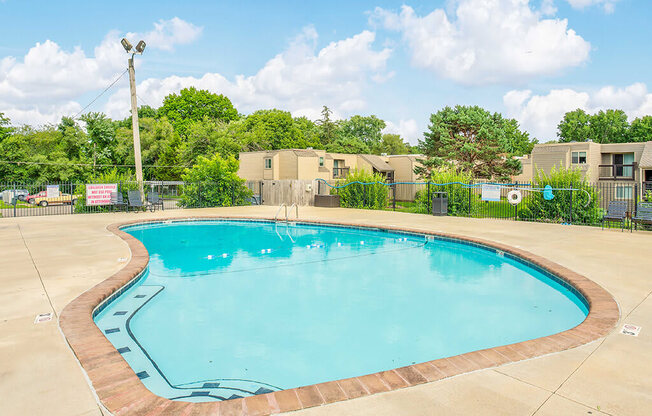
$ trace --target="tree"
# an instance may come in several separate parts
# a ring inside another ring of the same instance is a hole
[[[6,138],[10,135],[13,130],[10,126],[10,119],[6,117],[5,117],[4,113],[0,112],[0,143]]]
[[[636,118],[631,124],[629,131],[629,140],[635,142],[639,142],[652,141],[652,116],[648,115],[640,118]]]
[[[503,132],[500,143],[501,150],[509,156],[521,156],[531,153],[535,144],[538,143],[538,139],[530,139],[529,133],[525,131],[521,131],[518,122],[514,119],[503,119],[499,114],[497,122],[500,122]]]
[[[153,168],[152,165],[159,165],[161,156],[168,147],[169,143],[173,141],[178,135],[174,130],[172,126],[167,119],[158,119],[145,117],[141,119],[139,123],[141,151],[141,158],[143,166],[144,179],[149,180],[160,179],[160,175],[165,168]],[[116,147],[114,159],[116,164],[125,165],[135,165],[133,142],[133,135],[131,125],[129,128],[121,127],[116,130]],[[120,172],[129,172],[134,170],[131,168],[121,168]]]
[[[598,143],[623,143],[636,140],[643,133],[639,126],[636,135],[632,135],[628,121],[627,116],[623,110],[618,110],[610,109],[590,115],[580,109],[565,114],[563,119],[558,126],[558,132],[559,142],[569,142],[573,141],[582,142],[589,140]]]
[[[7,181],[13,181],[22,182],[26,181],[43,182],[83,180],[87,178],[90,172],[90,168],[82,165],[90,162],[85,157],[84,150],[87,145],[87,136],[78,125],[65,127],[48,125],[37,129],[25,126],[14,130],[12,134],[0,142],[0,153],[3,159],[21,163],[12,164],[0,163],[0,182]]]
[[[567,112],[562,120],[558,125],[557,130],[557,135],[559,138],[559,142],[583,142],[588,140],[591,136],[591,131],[590,122],[591,116],[581,109],[578,109],[570,112]]]
[[[447,107],[431,115],[428,130],[424,135],[426,140],[420,141],[420,146],[428,158],[422,162],[429,169],[447,164],[451,164],[456,168],[469,173],[478,178],[505,178],[520,172],[520,162],[511,158],[505,157],[501,144],[505,141],[502,118],[499,113],[493,114],[478,106],[458,106],[454,108]]]
[[[322,118],[317,120],[316,124],[320,127],[320,139],[322,144],[326,145],[333,142],[335,140],[337,128],[338,128],[337,124],[330,119],[332,112],[328,107],[324,105],[322,111],[321,110]]]
[[[86,129],[88,137],[88,145],[85,152],[92,161],[93,165],[102,164],[114,164],[115,149],[117,144],[115,136],[115,127],[112,121],[102,113],[93,112],[82,115],[80,119],[86,123]],[[97,172],[94,166],[93,171]]]
[[[358,138],[349,136],[344,136],[337,138],[326,146],[326,150],[329,152],[334,153],[361,154],[367,154],[372,152],[367,145]]]
[[[623,110],[616,110],[610,109],[606,111],[601,111],[590,117],[590,125],[591,133],[590,138],[593,142],[600,143],[623,143],[628,141],[629,133],[629,126],[626,115]]]
[[[269,110],[259,110],[245,118],[241,131],[248,134],[247,140],[249,148],[253,145],[260,149],[269,149],[274,150],[278,149],[301,148],[305,148],[311,146],[319,145],[319,141],[313,142],[307,141],[303,131],[296,125],[294,120],[289,112],[276,109]]]
[[[320,135],[320,128],[312,121],[305,117],[298,117],[294,119],[294,125],[299,131],[303,141],[309,146],[320,149],[324,147],[321,140]]]
[[[247,198],[251,197],[252,193],[245,185],[245,180],[238,177],[237,172],[240,164],[233,155],[225,159],[216,154],[209,158],[200,156],[193,167],[186,170],[181,179],[188,183],[183,186],[181,201],[182,206],[227,206],[242,205],[247,203]]]
[[[182,137],[186,136],[188,128],[191,122],[195,121],[210,120],[227,122],[238,119],[238,113],[230,101],[226,96],[213,93],[206,90],[200,90],[193,87],[182,89],[179,94],[171,94],[165,97],[163,104],[158,111],[159,117],[167,117],[172,124],[174,128]]]
[[[345,137],[353,137],[358,139],[364,143],[370,150],[377,151],[380,146],[382,135],[382,131],[386,126],[385,122],[373,115],[369,116],[363,116],[355,115],[341,123],[338,134]]]
[[[224,158],[231,156],[237,156],[241,148],[239,144],[236,140],[236,136],[226,123],[219,121],[204,121],[202,122],[193,122],[189,127],[186,140],[179,150],[180,154],[180,163],[187,166],[194,165],[199,156],[212,156],[217,153]]]
[[[398,134],[383,134],[379,149],[381,151],[378,153],[385,153],[389,155],[408,154],[409,152],[409,147]]]

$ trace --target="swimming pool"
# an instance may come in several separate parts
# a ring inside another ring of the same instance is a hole
[[[166,398],[185,401],[204,401],[229,399],[367,374],[472,351],[527,340],[563,331],[582,323],[588,312],[586,301],[567,285],[543,271],[500,251],[463,242],[406,233],[304,224],[279,224],[256,221],[188,221],[133,226],[122,229],[142,241],[151,256],[147,270],[117,297],[96,309],[95,323],[151,391]]]

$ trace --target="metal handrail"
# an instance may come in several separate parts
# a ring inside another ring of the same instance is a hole
[[[298,205],[295,203],[293,203],[289,208],[290,212],[292,209],[292,207],[295,207],[295,215],[297,221],[299,218],[298,209]],[[287,210],[286,212],[286,222],[288,221]]]
[[[279,207],[279,208],[276,213],[274,219],[276,222],[278,219],[278,215],[283,207],[284,208],[285,208],[286,223],[287,221],[287,205],[284,203],[282,203]]]

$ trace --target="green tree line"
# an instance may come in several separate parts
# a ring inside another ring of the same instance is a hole
[[[226,159],[243,151],[272,150],[287,148],[312,148],[344,153],[404,154],[416,151],[398,135],[381,133],[387,124],[375,116],[353,116],[348,119],[333,121],[329,107],[323,107],[321,120],[312,121],[305,117],[293,117],[289,112],[276,109],[260,110],[248,115],[241,115],[226,96],[192,88],[188,88],[166,96],[160,108],[141,106],[138,110],[142,158],[145,180],[180,180],[186,169],[195,165],[200,157],[211,158],[217,154]],[[134,160],[131,116],[123,120],[112,120],[102,113],[87,113],[78,120],[64,116],[58,125],[11,127],[10,121],[0,112],[0,182],[26,182],[85,181],[116,168],[118,173],[133,173]]]
[[[598,143],[612,143],[643,142],[652,140],[652,116],[648,115],[634,119],[630,124],[624,111],[619,109],[610,109],[593,114],[589,114],[580,108],[566,113],[556,129],[559,142],[579,142],[592,141]]]

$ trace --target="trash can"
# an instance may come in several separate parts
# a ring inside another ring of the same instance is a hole
[[[448,201],[447,192],[434,192],[432,198],[432,215],[447,215],[448,207]]]

